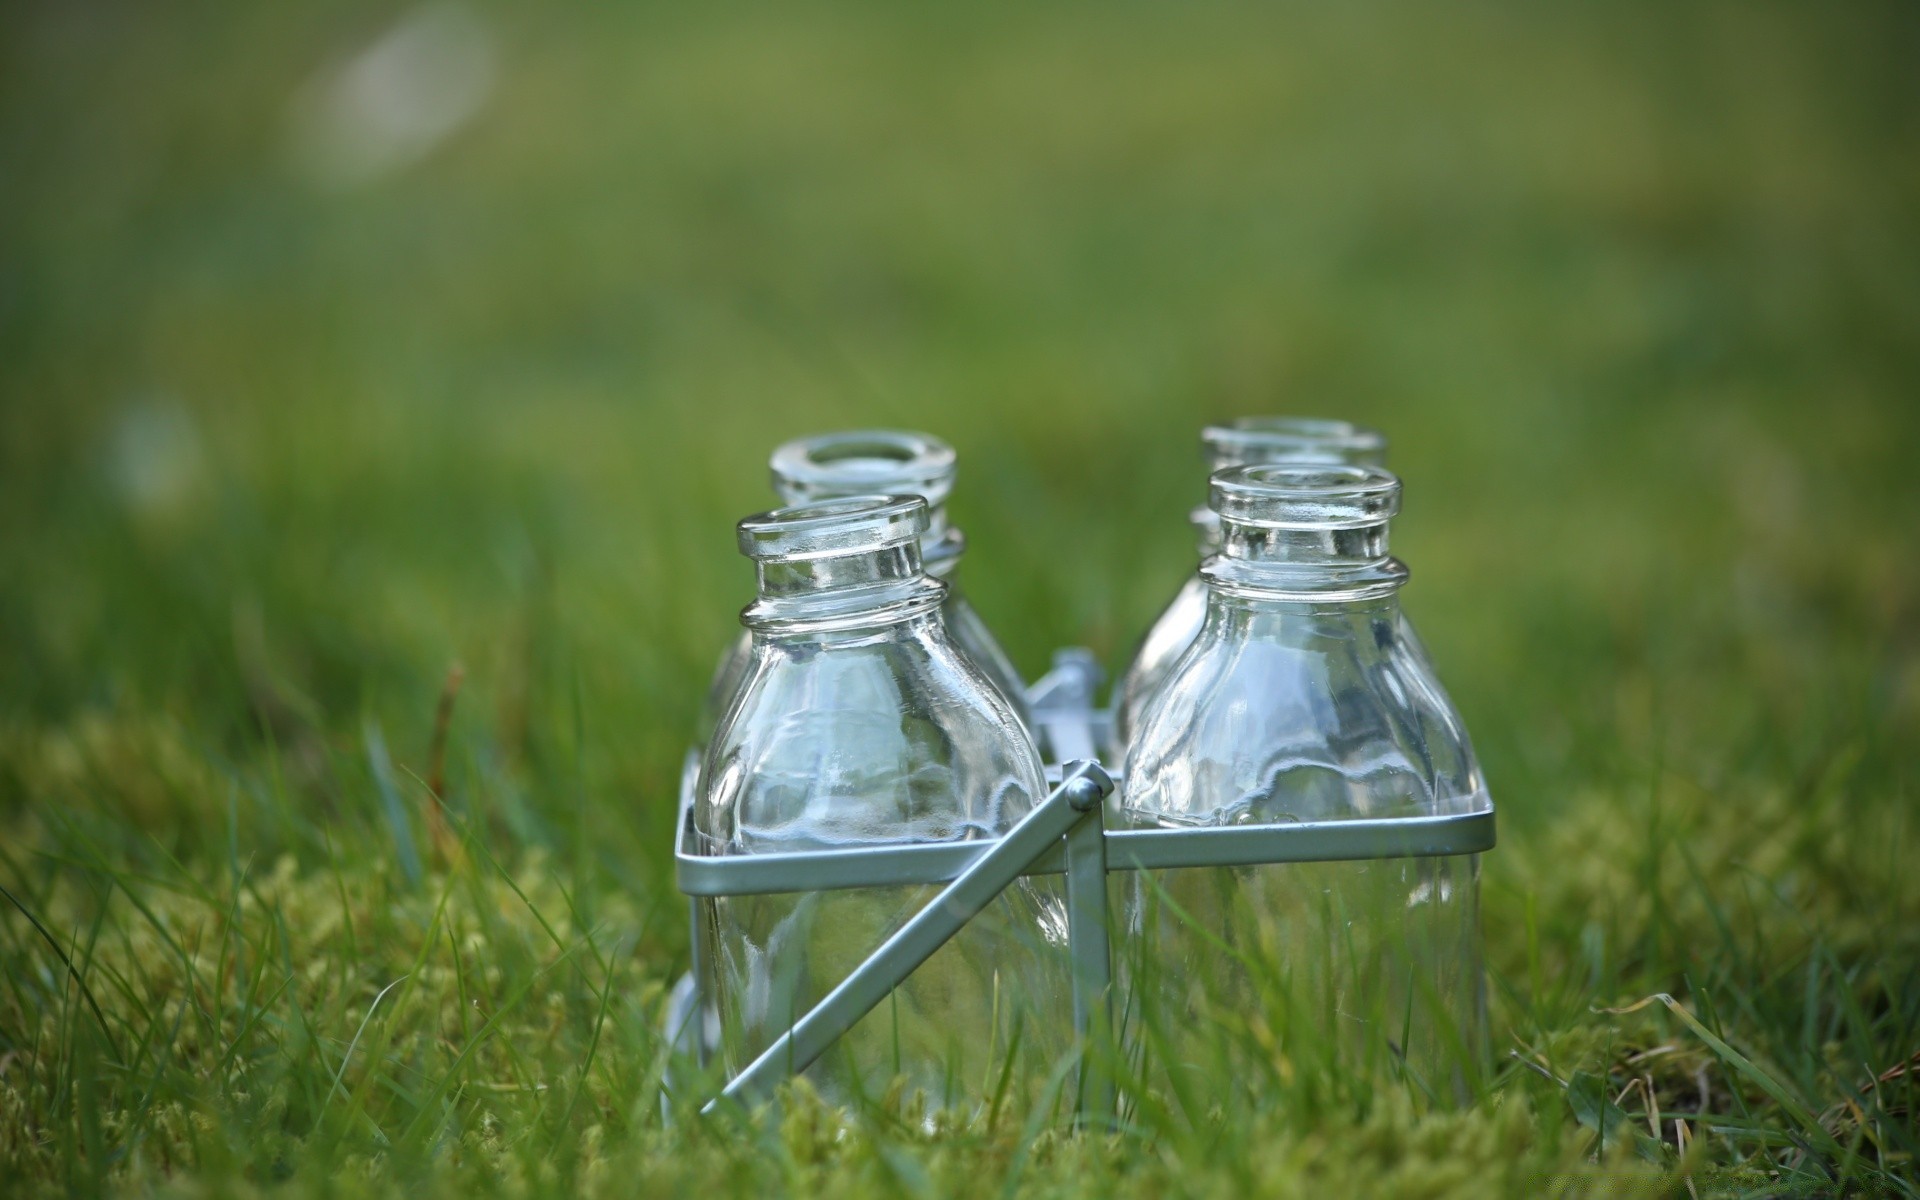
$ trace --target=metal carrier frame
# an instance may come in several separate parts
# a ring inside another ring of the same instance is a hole
[[[683,773],[675,860],[679,890],[693,898],[925,884],[947,885],[825,997],[726,1085],[718,1100],[763,1097],[781,1080],[806,1069],[1016,879],[1025,875],[1066,874],[1074,1022],[1082,1048],[1113,1027],[1107,875],[1115,871],[1469,855],[1491,850],[1496,842],[1493,806],[1442,816],[1305,822],[1287,825],[1108,830],[1103,817],[1116,780],[1096,759],[1096,748],[1106,741],[1107,716],[1092,706],[1100,671],[1089,651],[1074,649],[1056,652],[1054,669],[1028,690],[1037,734],[1050,760],[1051,793],[999,840],[879,846],[814,852],[721,857],[696,854],[692,818],[694,770]],[[1082,1119],[1112,1118],[1116,1101],[1113,1082],[1090,1054],[1082,1060],[1078,1104]]]

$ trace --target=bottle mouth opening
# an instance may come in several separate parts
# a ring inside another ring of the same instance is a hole
[[[917,495],[859,495],[800,503],[749,516],[737,524],[738,545],[742,554],[755,559],[819,559],[874,552],[903,545],[917,545],[928,526],[927,500]]]
[[[922,496],[931,504],[940,504],[950,491],[958,458],[950,445],[938,438],[919,432],[887,430],[858,430],[821,434],[788,442],[775,449],[769,464],[775,491],[791,503],[823,498],[877,493]]]
[[[1340,420],[1278,416],[1243,417],[1228,424],[1207,427],[1202,434],[1203,451],[1215,470],[1234,466],[1281,461],[1344,462],[1378,464],[1385,456],[1386,439],[1379,431]]]
[[[1319,530],[1351,529],[1384,524],[1398,511],[1402,484],[1396,476],[1377,466],[1330,463],[1272,463],[1233,467],[1216,472],[1210,479],[1210,507],[1226,523],[1276,529]]]

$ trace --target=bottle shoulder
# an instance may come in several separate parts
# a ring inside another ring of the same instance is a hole
[[[1376,614],[1228,634],[1213,620],[1142,713],[1129,747],[1123,805],[1143,818],[1205,824],[1424,815],[1455,811],[1482,791],[1478,767],[1462,723],[1397,609]]]
[[[975,665],[1005,701],[1022,726],[1031,729],[1032,722],[1026,699],[1025,684],[1016,668],[985,622],[960,589],[950,583],[942,610],[949,637],[957,649]]]
[[[1147,702],[1158,689],[1179,657],[1197,637],[1206,620],[1208,588],[1197,572],[1188,575],[1141,641],[1115,689],[1116,736],[1124,743],[1137,723]]]
[[[1004,700],[939,630],[920,629],[864,638],[756,640],[749,669],[731,708],[708,748],[694,822],[715,853],[896,841],[939,841],[998,836],[1045,794],[1039,756]]]

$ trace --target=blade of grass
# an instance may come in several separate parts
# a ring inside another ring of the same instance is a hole
[[[1846,1157],[1846,1153],[1831,1136],[1804,1103],[1784,1086],[1711,1030],[1668,993],[1657,993],[1625,1006],[1595,1010],[1608,1015],[1624,1015],[1639,1011],[1656,1002],[1667,1008],[1721,1057],[1778,1103],[1782,1109],[1822,1151],[1838,1159]]]
[[[322,1105],[322,1115],[331,1104],[340,1087],[341,1080],[361,1037],[379,1005],[389,992],[413,976],[411,972],[395,979],[381,989],[369,1006],[347,1047],[339,1065],[335,1072],[327,1095]]]
[[[0,893],[21,912],[57,956],[85,999],[109,1047],[117,1060],[121,1058],[121,1053],[107,1020],[85,979],[75,967],[65,950],[41,922],[38,917],[17,898],[12,891],[0,884]]]

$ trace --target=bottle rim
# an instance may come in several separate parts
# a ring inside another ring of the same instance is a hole
[[[1387,449],[1385,436],[1377,430],[1342,420],[1283,416],[1255,416],[1236,419],[1228,424],[1207,426],[1202,433],[1203,452],[1215,470],[1236,466],[1290,460],[1376,464],[1383,460]]]
[[[930,434],[901,430],[870,429],[831,432],[792,440],[776,447],[768,462],[774,491],[790,504],[815,500],[867,494],[918,495],[934,506],[943,502],[951,490],[957,467],[957,454],[947,442]]]
[[[1399,509],[1402,486],[1398,477],[1378,466],[1335,463],[1288,462],[1244,465],[1217,471],[1211,476],[1209,506],[1223,522],[1274,529],[1323,530],[1353,529],[1385,524]]]
[[[736,524],[740,552],[749,558],[797,561],[870,553],[907,544],[917,545],[928,526],[928,504],[922,496],[878,495],[849,496],[785,506],[746,517]]]

